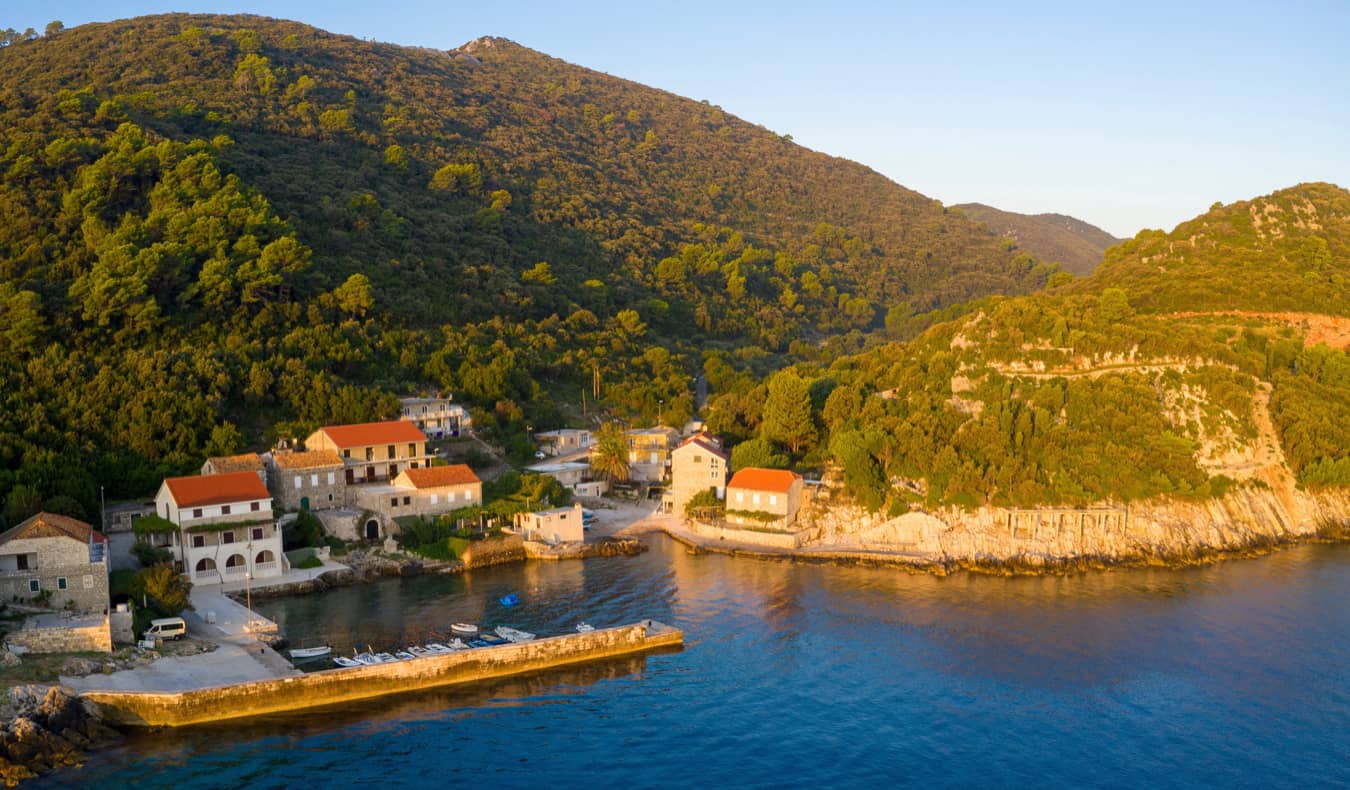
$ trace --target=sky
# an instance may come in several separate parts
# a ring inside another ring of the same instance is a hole
[[[41,30],[55,18],[67,26],[170,11],[261,14],[300,21],[337,33],[392,43],[449,49],[484,35],[501,36],[573,63],[710,103],[817,150],[861,162],[901,184],[947,203],[979,202],[1024,213],[1057,212],[1077,216],[1123,238],[1143,228],[1169,229],[1220,202],[1247,199],[1304,181],[1328,181],[1350,188],[1350,2],[1216,3],[1197,2],[1067,3],[854,2],[808,3],[687,0],[678,4],[656,3],[402,0],[356,3],[310,0],[199,2],[195,0],[67,0],[13,5],[0,1],[0,26]]]

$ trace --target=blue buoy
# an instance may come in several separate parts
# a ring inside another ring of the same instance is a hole
[[[519,603],[518,595],[514,593],[511,593],[499,599],[501,604],[508,607],[516,605]]]

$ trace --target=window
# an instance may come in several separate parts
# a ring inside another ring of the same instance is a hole
[[[437,505],[439,502],[439,496],[436,494],[432,494],[430,497],[430,505]]]
[[[29,588],[30,592],[35,593],[40,592],[41,587],[40,580],[36,579],[29,579]]]
[[[16,570],[25,570],[29,569],[28,554],[20,554],[16,556],[17,565]]]
[[[334,485],[336,478],[334,472],[327,472],[327,485]],[[331,493],[330,495],[330,501],[331,499]]]
[[[368,447],[365,452],[365,456],[367,461],[373,460],[373,447]]]
[[[264,537],[264,529],[261,527],[254,527],[251,531],[251,536],[252,540],[262,540]]]
[[[742,503],[744,500],[744,493],[739,490],[736,494],[736,499],[737,503]]]
[[[256,512],[260,510],[260,502],[252,502],[250,506],[250,511]]]
[[[395,446],[390,444],[387,448],[387,457],[391,459],[396,458]]]
[[[417,455],[415,443],[408,443],[408,456],[411,457]]]
[[[294,487],[299,490],[302,486],[302,478],[299,474],[294,477]]]
[[[192,512],[193,518],[201,518],[203,511],[199,508],[195,508]]]
[[[447,503],[454,503],[456,499],[456,493],[452,491],[447,493]]]
[[[404,496],[403,499],[403,505],[406,506],[410,505],[410,497],[408,496]]]
[[[760,504],[760,498],[761,500],[760,494],[756,493],[752,495],[752,502],[756,505]]]
[[[391,497],[390,503],[392,508],[393,507],[397,507],[398,505],[398,498],[396,497]]]
[[[229,515],[231,512],[231,505],[223,505],[221,509],[222,515]]]
[[[351,455],[350,449],[344,449],[342,452],[342,457],[345,459],[350,459]]]
[[[414,461],[410,464],[410,468],[415,469],[419,468],[419,463],[415,461]]]
[[[57,582],[57,590],[67,590],[67,579],[64,577],[58,577]]]
[[[331,502],[335,499],[332,493],[328,493],[328,501]]]
[[[221,542],[224,544],[230,544],[235,542],[234,534],[233,531],[226,531],[222,533]]]
[[[192,537],[192,546],[195,548],[201,548],[205,546],[205,540],[204,535],[194,534]]]
[[[311,479],[310,484],[317,487],[319,484],[319,477],[317,473],[311,475]]]
[[[697,454],[693,456],[693,463],[697,464],[702,463],[702,456]]]
[[[771,506],[777,504],[777,499],[776,495],[771,494],[769,497],[769,503]]]

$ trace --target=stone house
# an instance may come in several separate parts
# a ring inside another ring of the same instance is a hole
[[[109,604],[109,582],[108,539],[89,524],[70,517],[40,512],[0,535],[0,595],[6,600],[29,600],[50,595],[49,607],[105,614]]]
[[[177,526],[177,532],[156,535],[175,556],[194,584],[217,584],[227,581],[243,581],[246,575],[261,579],[281,575],[286,569],[281,532],[273,519],[271,494],[253,472],[244,472],[165,479],[156,496],[156,514]]]
[[[794,523],[801,504],[803,481],[801,476],[787,470],[756,468],[751,467],[740,470],[733,475],[726,488],[726,520],[732,524],[786,529]]]
[[[644,482],[659,482],[665,479],[669,468],[670,452],[678,438],[677,431],[663,426],[652,428],[629,430],[626,435],[629,457],[630,478],[635,481]]]
[[[366,510],[379,515],[388,527],[388,523],[399,517],[421,517],[441,515],[462,508],[483,504],[481,480],[466,464],[407,469],[387,485],[362,486],[356,489],[357,504]]]
[[[581,503],[575,503],[573,506],[516,514],[514,521],[515,528],[525,540],[536,541],[553,544],[565,542],[584,542],[584,528],[583,509]]]
[[[394,480],[406,469],[429,467],[432,457],[426,453],[426,437],[413,422],[399,420],[373,423],[322,427],[311,434],[304,443],[307,451],[326,450],[334,452],[344,461],[344,482],[348,485]]]
[[[134,523],[138,517],[155,514],[155,503],[151,501],[134,500],[130,501],[109,503],[103,508],[102,531],[109,541],[109,557],[111,571],[137,569],[140,565],[132,551],[135,544]]]
[[[448,398],[405,397],[400,399],[401,407],[400,419],[411,422],[429,438],[440,439],[455,437],[468,430],[471,424],[471,416],[467,409]]]
[[[727,482],[730,475],[730,455],[723,449],[720,439],[701,432],[680,443],[671,453],[671,472],[669,489],[663,498],[663,512],[684,516],[685,504],[697,494],[710,490],[720,499],[724,498]]]
[[[283,511],[341,509],[346,503],[347,487],[344,460],[333,450],[312,450],[295,452],[277,452],[271,455],[268,467],[268,487]]]
[[[258,475],[259,479],[266,483],[266,470],[263,458],[254,452],[229,456],[209,457],[203,465],[200,471],[201,475],[223,474],[242,471],[251,471]]]

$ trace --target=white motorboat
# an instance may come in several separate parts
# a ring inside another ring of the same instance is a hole
[[[457,634],[468,635],[475,635],[480,631],[477,625],[465,623],[453,623],[450,627],[451,631]]]
[[[333,660],[338,666],[346,668],[359,667],[364,665],[361,662],[344,656],[336,656]]]
[[[375,658],[381,663],[393,663],[399,660],[392,654],[385,652],[375,654]]]
[[[406,651],[417,657],[422,657],[433,654],[438,651],[432,650],[430,646],[415,646],[408,647]]]
[[[446,645],[441,643],[429,643],[422,649],[429,655],[440,655],[452,652],[452,649]],[[413,652],[417,652],[414,648]]]
[[[585,622],[580,622],[575,627],[576,632],[583,633],[594,632],[595,627]]]
[[[369,666],[383,663],[383,661],[374,654],[368,652],[366,653],[358,653],[354,655],[354,660],[360,664]]]
[[[293,649],[289,651],[290,657],[294,660],[305,660],[317,658],[330,655],[332,651],[331,645],[319,646]]]
[[[446,646],[451,652],[468,649],[469,647],[462,639],[456,638],[446,643]]]
[[[495,629],[496,634],[506,640],[513,643],[521,643],[533,640],[536,636],[535,634],[504,626],[500,626]]]
[[[394,653],[394,657],[398,660],[402,661],[405,660],[411,660],[417,658],[418,656],[411,652],[406,650],[401,650]]]

